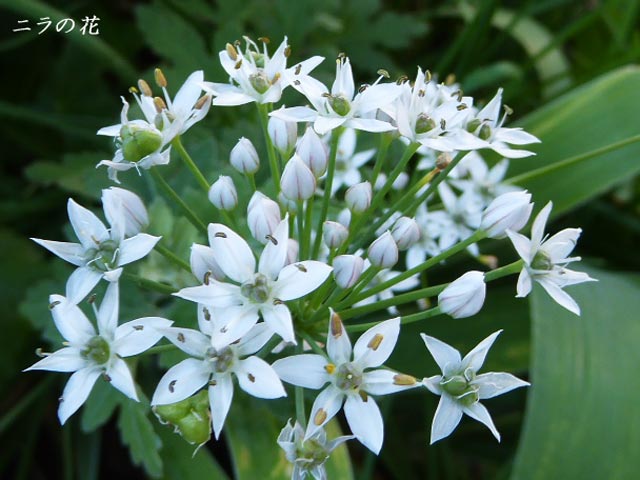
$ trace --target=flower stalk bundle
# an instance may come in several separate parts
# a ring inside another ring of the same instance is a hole
[[[481,310],[493,280],[518,273],[517,297],[528,296],[535,279],[562,306],[579,315],[579,307],[563,288],[594,279],[566,267],[581,230],[568,228],[548,238],[543,235],[552,204],[545,206],[533,222],[531,240],[519,232],[528,224],[533,210],[532,195],[504,181],[509,161],[534,154],[519,147],[539,140],[521,129],[503,126],[511,109],[502,105],[502,89],[481,109],[457,85],[440,83],[419,68],[414,80],[389,81],[385,70],[371,84],[355,84],[349,58],[340,54],[332,86],[326,86],[311,75],[324,59],[316,56],[289,66],[291,50],[286,38],[271,55],[265,38],[260,45],[247,37],[245,44],[228,44],[218,57],[230,80],[225,83],[205,81],[202,71],[192,73],[172,98],[165,75],[157,68],[154,78],[161,96],[143,79],[130,90],[144,118],[132,119],[124,97],[120,123],[97,131],[115,139],[115,156],[99,163],[117,184],[121,175],[149,176],[179,213],[195,226],[200,236],[188,260],[164,247],[160,238],[144,233],[151,220],[139,195],[116,186],[103,190],[102,201],[108,227],[92,212],[69,199],[67,212],[79,243],[33,239],[77,268],[67,280],[65,295],[50,295],[50,309],[66,344],[28,368],[72,373],[60,400],[59,417],[63,424],[85,401],[100,376],[135,402],[141,397],[128,358],[173,347],[187,356],[163,373],[150,399],[156,416],[190,442],[200,444],[221,436],[237,387],[246,394],[269,401],[293,395],[292,417],[276,440],[292,465],[292,478],[325,478],[324,463],[335,447],[353,438],[377,455],[383,446],[384,422],[375,397],[412,390],[441,396],[431,429],[431,443],[451,434],[464,413],[488,427],[500,439],[489,413],[480,401],[529,384],[507,373],[477,373],[499,332],[493,333],[463,358],[453,347],[424,333],[422,337],[443,375],[394,371],[391,356],[404,325],[418,321],[427,333],[429,318],[444,314],[454,318],[471,317]],[[223,108],[255,103],[264,138],[240,138],[228,154],[233,176],[200,169],[181,140],[195,123]],[[169,302],[192,302],[190,324],[178,326],[170,319],[152,316],[120,324],[119,303],[122,276],[138,279],[141,286],[162,293]],[[483,269],[482,240],[508,238],[522,260],[488,271],[473,270],[444,284],[429,285],[425,273],[466,251]],[[203,219],[163,176],[163,166],[172,161],[171,149],[181,158],[203,200],[213,204],[216,214]],[[190,286],[153,281],[127,272],[131,263],[144,260],[152,249],[167,258],[174,268],[193,274]],[[325,426],[342,409],[351,434],[328,441]],[[279,105],[284,88],[297,90],[299,105]],[[95,311],[97,329],[78,306],[88,297]],[[108,286],[98,308],[91,292],[103,281]],[[482,155],[490,151],[504,159],[489,165]],[[380,146],[362,151],[357,144],[372,140]],[[182,412],[199,412],[192,423],[184,421]],[[319,391],[312,403],[305,398],[304,389]],[[261,141],[267,157],[259,154]]]

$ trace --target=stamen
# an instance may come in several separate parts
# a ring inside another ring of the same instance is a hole
[[[445,85],[451,85],[455,83],[456,82],[456,78],[455,74],[451,73],[446,77],[445,81]]]
[[[359,87],[358,92],[360,93],[364,92],[369,86],[368,84],[363,84]]]
[[[298,86],[302,83],[298,80],[294,80],[293,84],[297,86]]]
[[[425,77],[428,83],[429,82],[432,80],[432,74],[428,68],[425,72]]]
[[[53,310],[53,308],[62,302],[60,301],[53,301],[55,302],[51,302],[48,307],[50,309],[48,310]]]
[[[234,67],[236,70],[241,68],[242,64],[242,59],[241,59],[237,62],[236,63]]]
[[[143,325],[135,325],[134,324],[133,329],[137,331],[141,331],[145,328],[144,327]]]
[[[182,343],[186,342],[185,341],[185,337],[183,333],[178,333],[177,338],[178,341]]]
[[[247,376],[250,382],[255,383],[255,376],[254,376],[250,373],[248,373]]]
[[[42,348],[43,347],[37,347],[35,351],[36,356],[43,358],[48,356],[52,354],[50,353],[44,352]]]
[[[288,58],[290,56],[291,52],[291,47],[287,45],[285,48],[284,53],[285,58]]]
[[[211,274],[212,276],[212,272],[211,271],[207,271],[204,276],[203,281],[203,282],[205,285],[209,285]]]
[[[337,313],[333,312],[331,318],[331,333],[336,339],[340,337],[343,333],[343,327],[342,322],[340,317]]]
[[[390,76],[389,72],[385,69],[378,69],[376,73],[379,75],[384,77],[388,79],[390,78]]]
[[[150,97],[153,95],[152,91],[150,87],[146,81],[142,79],[138,79],[138,87],[141,92],[144,96]]]
[[[210,386],[215,386],[217,385],[217,381],[215,380],[210,380],[209,383]]]
[[[153,101],[154,105],[155,106],[158,113],[162,113],[163,111],[167,109],[167,107],[165,101],[160,97],[154,97]]]
[[[207,104],[211,99],[211,97],[207,94],[208,95],[204,95],[198,99],[194,106],[194,109],[199,110]]]
[[[281,300],[276,298],[273,301],[273,305],[281,305],[285,303]]]
[[[295,264],[295,266],[298,270],[302,272],[307,273],[308,271],[304,265],[300,264]]]
[[[344,52],[340,52],[339,54],[338,52],[338,58],[339,60],[344,59],[346,58],[346,54]]]
[[[136,87],[132,86],[130,86],[128,91],[133,94],[135,94],[139,93],[138,89]]]
[[[336,369],[336,367],[334,364],[330,363],[326,365],[325,366],[324,368],[330,375],[334,373]]]
[[[94,293],[88,297],[87,302],[89,304],[93,304],[95,302],[97,295]]]
[[[408,386],[415,385],[417,382],[416,378],[410,375],[402,374],[396,374],[393,378],[393,383],[396,385],[404,386]]]
[[[396,83],[398,85],[400,85],[404,83],[410,79],[405,75],[402,75],[397,78]]]
[[[105,372],[104,374],[103,372],[103,377],[106,381],[110,383],[112,380],[112,378]]]
[[[315,425],[319,426],[323,424],[327,417],[327,413],[324,409],[320,408],[316,413],[313,420]]]
[[[211,315],[209,310],[205,307],[203,307],[203,312],[205,320],[210,321],[211,319]]]
[[[267,37],[258,37],[258,41],[259,41],[263,43],[268,44],[270,43],[270,39]]]
[[[227,235],[223,232],[216,232],[214,236],[214,237],[219,238],[227,238]]]
[[[469,107],[466,104],[462,103],[456,107],[458,111],[461,111],[466,109]]]
[[[168,388],[171,393],[174,393],[175,389],[175,386],[177,382],[177,380],[173,380],[169,383]]]
[[[300,64],[298,64],[295,68],[294,74],[297,75],[299,75],[301,73],[301,69],[302,65]]]
[[[231,59],[231,60],[236,61],[238,57],[238,54],[236,48],[232,45],[228,43],[227,43],[225,48],[227,53]]]
[[[367,346],[371,349],[375,351],[378,349],[383,340],[383,335],[378,333],[371,339]]]
[[[269,234],[268,234],[264,237],[268,240],[274,245],[278,245],[278,242],[276,238]]]
[[[368,401],[368,397],[367,393],[361,390],[357,392],[361,398],[364,402],[366,402]]]
[[[447,129],[446,128],[446,121],[443,117],[440,122],[440,128],[443,130]]]
[[[167,81],[165,76],[160,68],[155,68],[154,73],[155,80],[157,84],[160,88],[166,88],[167,86]]]

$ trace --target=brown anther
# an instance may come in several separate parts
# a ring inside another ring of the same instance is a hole
[[[214,237],[219,238],[227,238],[227,235],[223,232],[216,232],[214,236]]]
[[[95,302],[97,295],[94,293],[88,297],[87,302],[89,304],[93,304]]]
[[[304,265],[300,264],[295,264],[295,266],[298,270],[302,272],[307,273],[307,271],[308,271]]]
[[[62,302],[58,301],[53,301],[55,302],[51,302],[48,307],[51,311],[56,306]]]
[[[446,129],[446,121],[443,117],[440,121],[440,127],[443,131],[444,130]]]
[[[512,115],[514,111],[513,110],[512,108],[505,104],[503,104],[503,109],[504,109],[506,114],[508,115]]]
[[[146,96],[151,97],[153,94],[151,89],[147,82],[143,79],[139,79],[138,82],[138,88],[143,95]]]
[[[330,374],[330,375],[334,373],[336,369],[336,367],[334,364],[330,363],[326,365],[325,364],[324,370],[325,368],[326,372]]]
[[[296,65],[294,72],[295,75],[299,75],[301,73],[301,69],[302,65],[301,64],[297,64],[299,65]]]
[[[273,245],[278,245],[278,242],[276,238],[269,234],[268,234],[264,236],[266,237],[265,238],[270,241]]]
[[[156,109],[158,113],[162,113],[163,111],[167,109],[167,105],[161,97],[154,97],[153,102]]]
[[[346,58],[346,54],[344,52],[340,52],[338,55],[338,60]]]
[[[325,98],[329,98],[333,95],[329,94],[331,93],[325,92],[320,95]]]
[[[205,307],[203,307],[203,313],[205,320],[210,321],[211,319],[211,315],[209,310]]]
[[[208,384],[211,386],[215,386],[217,385],[217,381],[215,380],[210,380]]]
[[[428,68],[425,72],[425,77],[428,83],[429,82],[430,82],[432,78],[432,74]]]
[[[285,58],[289,58],[289,57],[291,53],[291,47],[287,45],[285,48],[284,53]]]
[[[248,373],[247,376],[250,382],[255,383],[255,376],[250,373]]]
[[[134,325],[133,328],[135,331],[142,331],[144,328],[144,326],[142,325]]]
[[[162,88],[166,88],[167,86],[167,81],[165,76],[160,68],[156,68],[154,71],[154,75],[155,79],[157,85]]]
[[[455,74],[451,73],[446,77],[445,82],[446,85],[451,85],[455,83],[456,79],[456,78]]]
[[[302,83],[298,80],[294,80],[293,84],[297,86],[298,86]]]
[[[168,388],[171,393],[174,393],[175,389],[175,385],[177,382],[177,380],[173,380],[169,383]]]
[[[340,317],[337,313],[333,312],[331,316],[330,323],[331,321],[331,334],[336,338],[340,337],[343,333],[343,325]]]
[[[382,334],[378,333],[369,341],[367,347],[375,351],[378,349],[384,338]]]
[[[389,72],[385,69],[378,69],[376,73],[379,75],[384,77],[388,79],[390,78],[390,76]]]
[[[358,92],[360,93],[364,92],[369,86],[368,84],[363,84],[359,87]]]
[[[327,417],[327,413],[324,409],[320,408],[316,413],[313,420],[314,424],[318,426],[323,424]]]
[[[424,89],[420,89],[422,90],[419,90],[418,95],[420,97],[424,97],[426,93]]]
[[[210,281],[210,277],[211,277],[212,273],[211,271],[207,271],[204,275],[203,279],[203,283],[206,285],[209,285]]]
[[[227,326],[225,326],[219,329],[220,333],[226,333],[228,330]]]
[[[406,75],[402,75],[397,78],[396,83],[398,85],[400,85],[404,83],[408,80],[408,77]]]
[[[415,385],[417,382],[416,378],[410,375],[402,374],[396,374],[393,378],[393,383],[396,385],[404,386],[408,386]]]
[[[450,164],[452,160],[451,155],[448,154],[444,152],[437,156],[435,165],[438,170],[443,170]]]
[[[178,341],[182,343],[186,342],[185,341],[185,337],[183,333],[178,333],[177,338]]]
[[[237,70],[241,68],[242,64],[242,59],[238,60],[234,66],[235,69]]]
[[[258,41],[259,41],[265,44],[269,44],[270,43],[270,39],[267,37],[258,37]]]
[[[204,107],[207,103],[211,101],[211,99],[210,95],[206,94],[199,98],[197,102],[195,103],[194,108],[198,110]]]
[[[238,53],[235,47],[231,44],[227,43],[225,48],[227,53],[232,60],[236,61],[238,57]]]
[[[463,103],[461,103],[456,107],[458,111],[460,111],[464,110],[468,108],[467,104]]]
[[[368,401],[368,397],[367,393],[361,390],[359,391],[358,392],[359,396],[360,396],[364,403]]]
[[[281,300],[276,298],[273,301],[273,305],[281,305],[285,303]]]
[[[112,379],[106,372],[105,374],[104,372],[103,377],[106,380],[104,381],[111,382],[112,380]]]

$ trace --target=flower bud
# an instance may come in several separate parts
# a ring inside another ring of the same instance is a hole
[[[351,219],[351,211],[347,208],[345,208],[339,212],[337,219],[338,223],[339,223],[348,228],[349,228]]]
[[[315,191],[316,185],[316,181],[315,177],[309,168],[305,165],[297,154],[294,154],[292,158],[287,162],[281,177],[281,186],[283,194],[291,200],[301,201],[306,200],[312,197]]]
[[[371,244],[367,252],[367,257],[373,266],[381,268],[391,268],[397,263],[399,254],[398,247],[389,231],[384,233]]]
[[[277,203],[261,193],[256,191],[250,200],[247,211],[247,222],[250,230],[255,239],[264,244],[268,243],[267,235],[271,235],[275,230],[281,220],[280,213],[280,209]]]
[[[134,193],[118,187],[111,187],[102,191],[102,200],[104,212],[107,219],[111,225],[115,225],[118,221],[118,216],[123,214],[124,226],[124,233],[126,237],[135,236],[148,226],[149,220],[147,211],[141,199]]]
[[[479,271],[470,271],[448,285],[438,296],[438,305],[441,311],[455,318],[464,318],[474,315],[479,312],[483,305],[486,294],[486,285],[484,281],[484,273]]]
[[[340,223],[331,221],[325,221],[323,227],[323,238],[325,243],[330,249],[337,248],[341,247],[346,240],[348,236],[349,232],[347,228]]]
[[[532,212],[533,204],[530,203],[531,195],[525,191],[518,191],[516,192],[509,192],[501,195],[492,201],[483,213],[480,228],[486,231],[487,235],[492,238],[504,238],[506,235],[506,230],[518,231],[525,226]]]
[[[238,205],[238,195],[232,179],[228,176],[220,176],[218,180],[214,183],[211,186],[208,193],[208,197],[210,201],[216,208],[227,211],[233,210]]]
[[[282,155],[288,155],[295,146],[297,138],[297,124],[293,122],[288,122],[270,115],[268,123],[268,132],[272,142]]]
[[[280,205],[284,211],[293,214],[297,214],[297,204],[295,200],[292,200],[286,197],[282,191],[278,195],[278,201]]]
[[[313,173],[316,178],[320,178],[326,172],[328,161],[328,153],[325,145],[321,139],[312,127],[308,127],[300,141],[296,149],[296,152]]]
[[[371,204],[372,196],[372,189],[371,184],[367,181],[352,185],[345,193],[345,201],[350,210],[357,213],[361,213],[367,210]]]
[[[230,153],[230,163],[235,169],[241,173],[248,174],[253,174],[259,169],[259,158],[256,150],[251,141],[246,138],[241,137]]]
[[[122,126],[120,133],[122,141],[121,148],[124,159],[130,162],[137,162],[147,156],[157,151],[162,147],[163,141],[161,132],[152,126],[146,126],[135,124],[127,124]]]
[[[361,257],[354,255],[339,255],[333,259],[333,272],[336,283],[342,288],[349,288],[355,284],[359,279],[362,273],[364,266],[364,261]]]
[[[288,240],[287,254],[286,258],[285,265],[289,265],[298,261],[299,248],[299,244],[297,240],[290,238]]]
[[[396,243],[399,250],[405,250],[411,247],[419,240],[421,235],[419,226],[413,218],[403,216],[396,221],[391,231],[392,236]]]
[[[207,390],[202,390],[197,394],[174,404],[162,405],[154,405],[153,412],[161,423],[173,425],[175,429],[185,440],[191,444],[201,445],[207,442],[210,438],[212,425],[209,412],[209,398]]]

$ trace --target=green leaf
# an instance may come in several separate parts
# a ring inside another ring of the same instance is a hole
[[[147,404],[140,402],[135,402],[130,399],[122,403],[118,422],[118,426],[120,430],[122,442],[129,447],[132,461],[135,465],[142,465],[147,473],[154,478],[160,477],[163,472],[163,461],[158,452],[162,446],[162,441],[155,431],[152,423],[148,415],[149,409]]]
[[[510,169],[510,181],[535,193],[535,200],[540,207],[550,200],[554,201],[554,215],[558,215],[604,192],[613,186],[640,172],[640,138],[638,134],[640,94],[640,68],[633,66],[619,69],[604,75],[566,94],[523,119],[518,125],[540,138],[543,143],[527,147],[538,154],[536,156],[512,161]]]
[[[640,325],[637,314],[640,309],[640,275],[617,274],[591,268],[587,272],[600,281],[572,287],[569,291],[582,308],[582,317],[575,316],[554,303],[540,287],[534,290],[531,303],[533,327],[533,356],[531,382],[525,425],[511,478],[520,480],[557,478],[610,479],[636,478],[640,465],[640,412],[636,393],[640,391],[640,377],[636,374],[640,360]]]
[[[81,420],[81,427],[84,433],[92,432],[107,422],[117,407],[125,397],[111,385],[100,377],[94,386],[89,397],[84,405]]]

